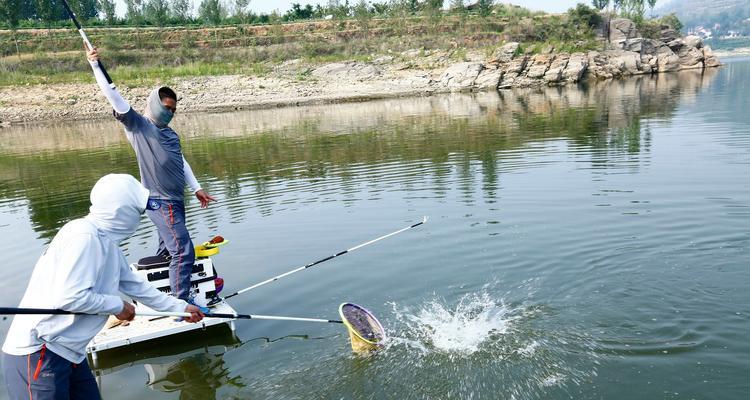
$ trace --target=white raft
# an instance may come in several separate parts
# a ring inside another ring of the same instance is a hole
[[[212,318],[204,318],[200,323],[192,323],[177,321],[172,317],[138,316],[139,312],[153,312],[146,305],[136,303],[136,318],[128,323],[112,327],[106,326],[97,334],[87,346],[87,351],[95,362],[100,352],[150,340],[226,323],[234,332],[235,328],[234,319]],[[217,246],[208,247],[204,244],[196,247],[196,258],[191,277],[192,287],[191,292],[197,305],[204,306],[209,306],[212,313],[236,314],[235,310],[226,302],[218,298],[216,284],[216,272],[210,255],[218,254],[219,250]],[[168,270],[169,261],[161,256],[143,258],[137,263],[131,265],[132,270],[163,292],[170,293]]]

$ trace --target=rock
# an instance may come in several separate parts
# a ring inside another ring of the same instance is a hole
[[[626,39],[626,40],[623,45],[623,50],[641,53],[643,46],[644,39],[642,38],[633,38],[631,39]]]
[[[702,49],[704,56],[704,66],[707,67],[717,67],[721,65],[722,65],[720,61],[718,59],[714,54],[710,46],[704,46]]]
[[[463,62],[448,67],[442,75],[439,81],[440,86],[452,89],[467,89],[473,87],[478,76],[484,67],[480,62]]]
[[[703,65],[704,55],[702,50],[695,47],[684,46],[677,55],[678,55],[680,62],[684,68],[698,68],[699,63],[701,69]]]
[[[542,78],[545,74],[549,68],[551,64],[554,59],[554,55],[544,54],[538,54],[532,57],[531,63],[526,72],[526,77],[534,79]]]
[[[562,74],[562,78],[567,82],[575,83],[580,81],[585,73],[588,67],[589,63],[588,58],[585,54],[581,53],[573,53],[570,57],[566,66]]]
[[[641,66],[641,58],[640,53],[621,50],[619,51],[613,51],[606,54],[610,60],[610,64],[614,66],[615,69],[619,71],[621,75],[635,75],[643,73]]]
[[[608,64],[606,60],[599,52],[595,51],[591,51],[587,54],[588,62],[589,66],[588,67],[589,71],[594,78],[599,79],[608,79],[613,77],[613,75],[609,69]]]
[[[628,39],[640,37],[634,22],[628,19],[622,18],[618,18],[610,21],[609,28],[609,40],[613,47],[617,48],[621,48]]]
[[[661,30],[660,35],[660,41],[666,43],[670,42],[681,37],[680,33],[677,31],[668,26],[664,25]]]
[[[544,75],[544,81],[548,84],[556,84],[562,82],[563,72],[567,66],[570,56],[566,54],[561,54],[556,57],[545,74]]]
[[[651,39],[643,39],[641,43],[641,53],[642,57],[645,55],[649,55],[654,56],[658,53],[659,49],[666,45],[662,42],[657,40]]]
[[[394,57],[392,56],[382,56],[373,60],[373,64],[376,65],[383,65],[390,64],[394,61]]]
[[[321,78],[346,79],[362,81],[373,79],[382,74],[382,70],[378,67],[373,65],[354,61],[349,61],[347,62],[327,64],[313,70],[311,75]]]
[[[658,72],[662,73],[663,72],[675,71],[680,69],[680,59],[670,48],[666,47],[661,49],[657,55],[657,62]]]
[[[495,51],[492,56],[489,62],[505,63],[509,62],[514,58],[518,51],[520,44],[516,42],[509,42],[504,45],[500,48]]]
[[[674,53],[678,53],[685,45],[684,41],[680,38],[678,38],[666,43],[666,46],[670,48]]]
[[[70,98],[72,99],[68,99],[66,102],[67,105],[74,105],[78,102],[76,101],[78,100]]]
[[[528,62],[528,56],[524,56],[514,59],[509,63],[505,66],[503,77],[499,86],[497,87],[500,89],[505,89],[513,87],[517,79],[521,74],[525,68]]]
[[[504,72],[501,68],[497,68],[489,67],[490,68],[485,68],[480,72],[475,81],[475,87],[482,89],[497,89],[503,76]]]
[[[703,43],[701,38],[697,36],[693,35],[689,35],[683,39],[684,43],[688,46],[697,48],[699,49],[703,47]]]

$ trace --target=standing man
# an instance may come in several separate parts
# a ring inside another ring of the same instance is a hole
[[[125,126],[126,135],[136,153],[142,183],[150,192],[149,200],[153,209],[147,211],[147,215],[157,227],[159,238],[159,254],[170,260],[170,284],[172,292],[177,298],[191,302],[190,292],[191,286],[190,277],[195,258],[194,249],[185,221],[184,188],[188,184],[203,208],[216,199],[200,187],[189,164],[182,154],[179,136],[168,126],[177,109],[177,96],[173,90],[167,87],[161,87],[151,91],[143,115],[135,111],[122,97],[117,90],[110,86],[99,66],[97,48],[88,50],[87,55],[97,81],[102,91],[113,107],[115,118]]]
[[[65,223],[36,264],[19,307],[54,309],[90,314],[109,313],[121,320],[132,320],[135,315],[135,307],[118,296],[119,291],[157,310],[169,312],[191,312],[190,322],[198,322],[204,317],[199,308],[161,292],[131,271],[119,244],[137,230],[141,215],[149,204],[149,192],[132,175],[112,174],[103,177],[96,183],[90,195],[91,205],[88,216]],[[107,322],[107,315],[17,315],[13,320],[2,349],[2,368],[10,399],[100,399],[99,391],[86,359],[85,347]]]

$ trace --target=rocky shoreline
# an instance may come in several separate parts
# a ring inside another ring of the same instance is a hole
[[[435,51],[417,49],[393,55],[380,56],[369,62],[352,61],[309,66],[300,60],[291,60],[278,65],[266,76],[241,76],[237,75],[173,79],[169,83],[181,97],[179,113],[190,112],[223,111],[357,101],[408,96],[421,96],[444,92],[482,90],[493,90],[573,84],[586,80],[618,79],[630,76],[715,67],[721,64],[710,48],[695,36],[681,37],[679,33],[667,27],[662,27],[660,39],[650,39],[642,37],[631,20],[617,18],[609,23],[607,50],[567,54],[550,47],[537,54],[525,54],[520,43],[506,43],[489,57],[481,51],[467,51],[457,56],[455,51]],[[92,84],[58,84],[0,88],[0,127],[29,122],[51,122],[109,117],[110,108],[92,80]],[[151,87],[120,87],[121,94],[139,109]]]

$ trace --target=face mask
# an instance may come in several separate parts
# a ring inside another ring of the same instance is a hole
[[[166,127],[170,122],[174,115],[171,111],[166,108],[162,103],[158,93],[159,89],[157,88],[152,91],[148,97],[145,111],[144,113],[157,127],[162,128]]]

